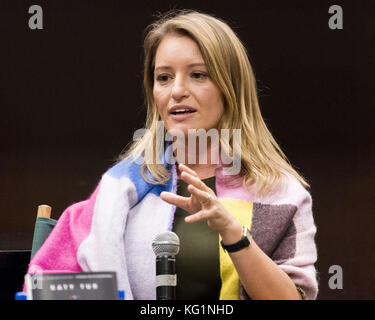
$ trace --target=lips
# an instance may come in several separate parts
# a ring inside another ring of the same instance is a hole
[[[194,115],[197,111],[196,109],[190,106],[186,105],[176,105],[174,106],[167,111],[169,112],[171,119],[173,119],[175,121],[181,122],[190,118],[194,117]]]
[[[181,115],[195,113],[197,110],[194,108],[190,106],[186,105],[176,105],[169,109],[169,114],[174,115]]]

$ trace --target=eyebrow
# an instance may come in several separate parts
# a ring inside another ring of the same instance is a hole
[[[173,68],[169,66],[160,66],[155,68],[154,72],[158,70],[169,70]],[[199,66],[204,66],[204,67],[206,66],[205,63],[193,63],[188,65],[189,68]]]

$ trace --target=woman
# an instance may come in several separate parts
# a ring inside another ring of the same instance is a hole
[[[174,230],[180,237],[181,247],[177,260],[178,280],[177,299],[286,299],[317,298],[317,284],[314,264],[317,257],[314,237],[316,232],[311,209],[311,197],[304,187],[309,186],[291,166],[268,130],[261,116],[256,93],[255,79],[244,47],[229,26],[217,18],[192,11],[183,11],[164,16],[149,27],[145,40],[144,86],[147,106],[146,134],[137,138],[118,163],[104,174],[98,187],[88,200],[71,206],[62,214],[56,227],[31,262],[29,273],[35,268],[51,272],[68,272],[113,270],[117,272],[119,289],[125,290],[129,299],[155,299],[155,258],[151,246],[152,240],[159,232]],[[203,143],[198,133],[204,130],[218,133]],[[167,144],[160,140],[160,129],[165,133],[171,143]],[[233,171],[228,168],[239,159],[240,167]],[[240,130],[240,138],[233,133]]]

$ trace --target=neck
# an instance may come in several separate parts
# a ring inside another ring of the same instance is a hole
[[[191,169],[195,171],[200,179],[202,180],[205,179],[215,176],[216,164],[214,165],[210,165],[190,164],[184,164],[187,166]],[[180,178],[180,172],[178,172],[178,178]]]
[[[182,163],[184,164],[196,172],[200,179],[205,179],[210,177],[215,176],[215,171],[217,167],[217,160],[215,160],[215,152],[213,157],[211,145],[209,141],[207,141],[207,146],[204,147],[203,150],[199,150],[199,138],[196,142],[195,148],[189,147],[187,141],[184,146],[179,146],[183,149],[180,149],[177,147],[174,153],[178,163]],[[179,178],[181,173],[178,173]],[[179,149],[181,154],[178,153]],[[181,152],[182,150],[185,152]]]

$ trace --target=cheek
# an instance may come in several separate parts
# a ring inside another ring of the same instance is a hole
[[[165,104],[169,97],[169,90],[166,88],[160,88],[156,87],[155,89],[154,87],[153,93],[155,100],[161,101],[160,102]]]
[[[158,110],[161,115],[163,114],[163,110],[166,109],[167,105],[167,101],[165,93],[161,90],[156,88],[154,88],[153,93],[154,100],[156,104]]]
[[[220,91],[215,87],[210,90],[210,94],[208,95],[207,96],[207,103],[213,107],[210,111],[212,112],[212,116],[216,118],[220,118],[224,112],[224,100],[222,95]]]

